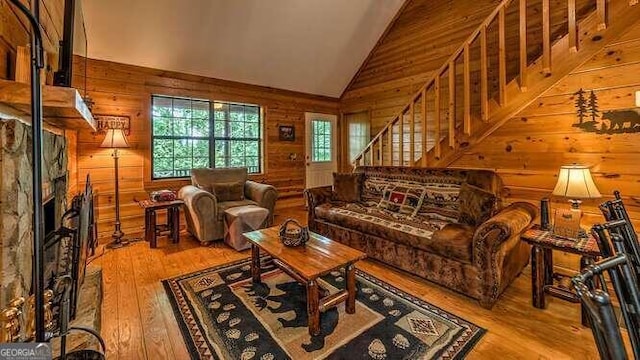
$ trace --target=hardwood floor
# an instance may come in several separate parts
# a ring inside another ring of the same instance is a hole
[[[158,249],[150,249],[146,242],[138,242],[123,248],[109,251],[91,263],[103,266],[104,292],[102,319],[102,334],[107,343],[107,359],[188,359],[189,357],[169,302],[160,280],[249,257],[250,251],[239,253],[220,242],[208,247],[200,246],[198,242],[183,233],[179,244],[172,244],[164,237],[159,240]],[[472,359],[598,359],[590,330],[581,326],[579,306],[556,299],[549,299],[549,307],[545,311],[531,307],[529,268],[509,287],[492,310],[484,309],[475,301],[404,272],[395,270],[378,262],[365,260],[356,266],[396,286],[405,291],[487,329],[487,333],[467,356]],[[280,223],[290,216],[301,220],[307,217],[302,208],[278,210],[275,222]]]

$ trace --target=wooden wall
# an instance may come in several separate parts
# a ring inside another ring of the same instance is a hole
[[[89,60],[87,70],[88,93],[94,102],[93,114],[125,115],[130,117],[132,130],[129,138],[132,148],[121,151],[120,168],[120,180],[121,214],[124,230],[128,233],[139,233],[143,226],[143,212],[134,201],[148,197],[148,191],[165,188],[177,189],[190,182],[186,180],[167,180],[151,181],[149,164],[150,146],[150,102],[152,94],[201,98],[258,104],[265,109],[265,145],[264,174],[254,176],[257,180],[272,184],[277,187],[282,197],[279,206],[290,203],[301,204],[305,178],[304,145],[304,112],[338,113],[338,100],[329,98],[233,82],[96,60]],[[110,234],[113,230],[114,213],[113,204],[114,184],[113,163],[110,150],[98,148],[103,136],[95,136],[89,131],[80,131],[78,135],[78,181],[81,187],[88,172],[91,176],[92,182],[99,193],[99,226],[101,234]],[[296,138],[295,142],[279,142],[277,130],[279,124],[295,126]],[[81,62],[75,62],[74,74],[84,73]],[[297,154],[296,160],[290,160],[290,154]]]
[[[8,0],[0,0],[0,58],[4,59],[0,63],[0,78],[5,79],[13,79],[16,50],[16,46],[25,46],[29,44],[29,30],[30,28],[26,19]],[[63,35],[64,0],[41,0],[40,13],[40,19],[42,27],[44,40],[44,48],[49,53],[54,54],[58,53],[59,43]],[[31,0],[22,0],[23,3],[30,7]]]
[[[434,71],[441,67],[462,42],[500,2],[495,0],[444,0],[440,1],[420,0],[409,0],[376,46],[344,92],[341,98],[341,113],[371,111],[371,135],[374,136],[404,106],[409,102],[411,96],[433,75]]]
[[[509,194],[509,201],[525,200],[537,203],[539,199],[550,195],[557,179],[557,173],[561,165],[576,163],[590,166],[600,192],[610,198],[614,190],[621,190],[637,229],[640,229],[640,141],[640,132],[610,133],[589,132],[573,125],[578,122],[575,104],[577,91],[582,88],[588,92],[593,90],[597,97],[600,113],[611,110],[631,109],[639,114],[628,119],[640,119],[640,108],[635,108],[635,92],[640,90],[640,20],[627,33],[576,70],[482,142],[468,150],[451,166],[460,167],[493,169],[501,174]],[[602,200],[584,202],[583,207],[585,211],[584,226],[603,220],[596,207]],[[564,199],[552,198],[554,207],[568,207]],[[636,122],[636,131],[640,131],[640,122]],[[602,118],[596,117],[599,123],[603,122]]]
[[[7,0],[0,0],[0,79],[6,79],[13,80],[15,75],[16,52],[17,46],[28,46],[30,42],[29,34],[30,28],[27,19]],[[63,36],[64,10],[65,0],[40,0],[40,18],[43,34],[44,47],[47,54],[47,67],[46,72],[50,74],[57,69],[57,54],[59,50],[59,43]],[[77,191],[77,176],[76,145],[77,131],[71,130],[64,130],[45,125],[45,129],[66,136],[69,154],[69,182],[69,197],[73,196]],[[31,0],[21,0],[26,6],[31,7]],[[48,81],[53,77],[48,76]]]

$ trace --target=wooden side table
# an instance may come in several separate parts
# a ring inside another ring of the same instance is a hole
[[[179,236],[180,222],[179,215],[180,207],[185,203],[181,200],[167,201],[159,201],[143,200],[138,203],[145,211],[145,241],[149,242],[151,248],[157,248],[157,237],[163,233],[168,232],[174,244],[179,242]],[[156,224],[156,211],[167,209],[167,224]]]
[[[567,288],[554,285],[554,278],[561,278],[565,276],[553,273],[553,250],[557,250],[570,253],[581,255],[580,264],[581,269],[594,262],[601,255],[596,241],[589,233],[587,238],[576,240],[560,237],[555,235],[550,231],[542,230],[539,225],[535,225],[520,236],[522,240],[532,245],[531,255],[532,273],[532,301],[534,307],[542,309],[546,308],[546,294],[575,303],[580,303],[578,296]],[[586,315],[583,309],[582,314],[582,325],[588,325]]]

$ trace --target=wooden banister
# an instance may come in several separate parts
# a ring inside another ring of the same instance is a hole
[[[385,158],[389,165],[412,166],[419,164],[426,167],[433,161],[439,166],[461,152],[451,150],[480,141],[524,105],[530,98],[540,93],[547,78],[562,76],[568,69],[565,63],[575,64],[580,58],[565,61],[564,55],[568,52],[579,52],[580,36],[602,30],[611,31],[629,25],[632,13],[624,12],[624,6],[637,4],[639,0],[595,0],[596,7],[589,14],[581,15],[579,33],[576,0],[567,0],[567,25],[563,40],[551,39],[551,0],[541,0],[541,12],[531,11],[531,16],[543,16],[536,19],[528,18],[527,0],[503,0],[482,22],[448,59],[411,98],[409,103],[377,134],[353,161],[357,165],[368,159],[372,165],[377,164],[385,165]],[[529,65],[529,57],[527,36],[528,24],[541,26],[542,43],[540,56]],[[583,41],[584,54],[589,53],[593,47]],[[507,24],[507,14],[518,15],[518,22],[509,20]],[[518,27],[517,34],[507,33],[512,25]],[[449,148],[443,151],[442,144],[446,135]],[[625,14],[625,26],[615,19]],[[519,61],[515,64],[514,54],[506,51],[517,51]],[[497,49],[488,47],[493,45],[497,30]],[[522,91],[530,91],[530,95],[518,94],[518,88]],[[507,48],[507,43],[517,45],[518,49]],[[474,95],[474,87],[479,85],[479,94]],[[463,101],[462,109],[457,109],[458,101]],[[552,58],[558,70],[554,73]],[[508,81],[513,75],[517,75],[512,83]],[[417,121],[416,114],[419,110],[421,118]],[[442,85],[448,86],[448,91],[443,91]],[[461,84],[457,82],[458,76],[462,76]],[[399,139],[394,142],[395,130]],[[497,64],[493,63],[497,51]],[[399,157],[396,165],[395,151]],[[497,80],[497,90],[493,86]]]

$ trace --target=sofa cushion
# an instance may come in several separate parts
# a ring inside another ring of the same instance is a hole
[[[394,185],[388,185],[383,192],[383,195],[379,202],[378,207],[385,210],[410,216],[415,216],[421,206],[424,196],[425,191],[424,186],[404,184],[398,184]]]
[[[345,173],[333,173],[333,190],[332,197],[334,201],[352,202],[356,202],[360,201],[360,195],[362,184],[363,174]]]
[[[459,192],[463,179],[459,177],[449,176],[445,174],[426,176],[420,182],[413,178],[407,179],[401,177],[397,178],[390,177],[386,178],[382,176],[365,174],[363,181],[361,197],[361,202],[368,206],[376,206],[383,197],[385,189],[390,186],[404,186],[419,187],[425,189],[423,200],[417,213],[430,217],[437,217],[449,221],[457,221],[459,213]]]
[[[496,196],[492,193],[472,185],[465,183],[461,186],[460,197],[460,211],[458,221],[472,226],[479,226],[487,220],[493,215],[496,205]]]
[[[340,204],[332,203],[324,203],[314,208],[316,218],[347,228],[434,253],[448,258],[467,263],[471,263],[473,228],[467,225],[451,223],[438,218],[420,215],[413,217],[355,203]]]
[[[224,211],[230,208],[249,205],[258,205],[258,203],[254,201],[246,199],[238,201],[234,201],[218,202],[217,204],[218,212],[217,216],[219,221],[222,221],[224,217]]]
[[[216,196],[217,200],[221,202],[232,201],[239,201],[244,200],[244,186],[245,182],[237,181],[238,182],[218,183],[211,183],[212,190],[211,192]]]

